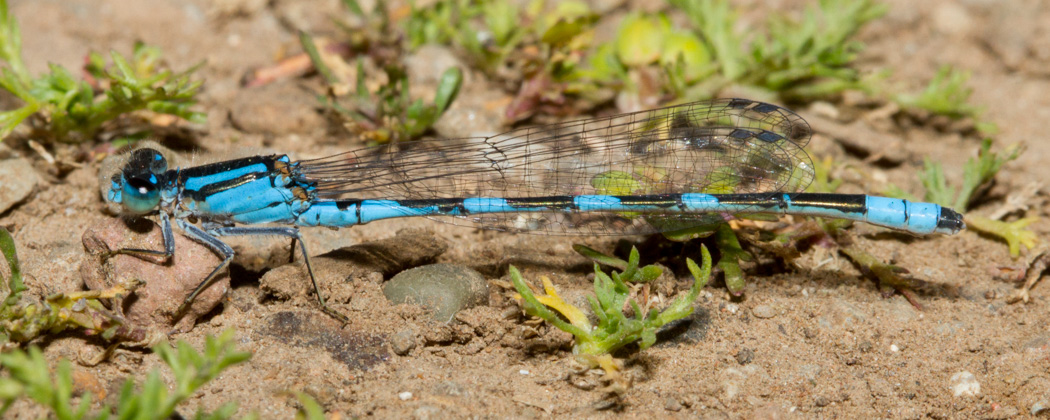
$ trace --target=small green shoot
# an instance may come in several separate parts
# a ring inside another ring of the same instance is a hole
[[[536,296],[515,267],[510,267],[510,275],[515,288],[520,295],[526,313],[540,318],[575,337],[574,353],[578,362],[592,368],[600,365],[611,380],[619,378],[617,365],[611,357],[611,353],[631,343],[638,342],[639,349],[643,351],[655,343],[657,330],[663,325],[690,315],[693,310],[693,304],[710,277],[711,257],[706,247],[702,247],[702,266],[697,266],[693,260],[687,259],[687,265],[695,281],[687,294],[677,296],[673,302],[662,311],[648,307],[648,302],[643,302],[645,311],[632,296],[631,279],[649,277],[654,271],[645,267],[638,268],[638,250],[633,249],[622,273],[614,271],[609,275],[601,271],[599,264],[595,264],[594,297],[589,299],[592,311],[599,321],[594,326],[582,310],[564,301],[558,294],[551,281],[543,276],[544,295]],[[623,312],[628,307],[634,310],[634,318],[629,318]],[[610,261],[620,266],[622,261]]]
[[[741,261],[748,262],[754,259],[747,251],[743,250],[737,237],[731,226],[727,222],[719,225],[715,238],[716,245],[721,255],[717,266],[723,273],[727,289],[734,296],[738,296],[742,295],[746,283],[743,271],[740,266]]]
[[[1039,240],[1037,234],[1026,228],[1031,224],[1037,221],[1038,217],[1030,217],[1024,218],[1011,222],[1004,222],[978,216],[966,216],[965,221],[968,228],[1001,238],[1007,242],[1010,254],[1012,258],[1016,258],[1020,256],[1020,247],[1023,246],[1028,249],[1034,249]]]
[[[25,105],[14,110],[0,112],[0,139],[7,137],[20,125],[29,120],[34,138],[74,142],[94,137],[106,123],[133,112],[143,110],[172,115],[193,122],[203,122],[204,114],[190,109],[196,104],[195,96],[202,84],[189,78],[197,67],[178,73],[160,69],[160,50],[137,42],[130,62],[123,56],[115,52],[111,52],[112,66],[107,65],[101,55],[92,52],[85,69],[90,81],[79,80],[65,68],[52,64],[49,73],[35,78],[29,74],[21,58],[21,38],[17,23],[9,13],[6,0],[0,0],[0,60],[7,64],[0,74],[0,86],[21,100]]]
[[[301,420],[325,420],[324,411],[323,407],[312,397],[308,394],[301,392],[296,392],[295,395],[300,404],[300,408],[296,415],[296,419]]]
[[[970,72],[958,71],[949,66],[942,66],[923,91],[916,95],[912,94],[899,94],[894,98],[897,103],[908,109],[919,109],[957,119],[968,117],[977,117],[981,109],[968,103],[973,90],[966,85],[970,77]]]
[[[940,164],[930,160],[925,161],[924,170],[921,175],[921,180],[926,190],[925,198],[928,201],[963,211],[967,210],[977,197],[976,193],[983,187],[991,183],[1004,164],[1019,157],[1025,149],[1019,145],[1012,145],[1002,152],[991,152],[992,139],[985,139],[982,143],[976,159],[971,158],[963,165],[963,180],[962,185],[958,190],[948,186]]]
[[[187,343],[180,341],[174,349],[166,343],[157,344],[153,349],[173,371],[174,383],[170,388],[161,378],[159,371],[152,370],[140,387],[130,378],[123,385],[117,405],[114,410],[107,405],[98,412],[89,415],[91,394],[83,394],[77,407],[72,405],[73,394],[70,362],[64,359],[60,361],[53,375],[40,349],[34,346],[27,352],[16,350],[0,355],[0,364],[9,374],[0,379],[0,400],[4,401],[0,414],[7,410],[14,401],[25,396],[52,410],[54,417],[60,419],[107,418],[114,417],[122,419],[167,419],[176,416],[176,407],[191,396],[206,383],[212,380],[229,367],[246,361],[252,354],[235,350],[232,331],[226,331],[217,338],[207,336],[203,354],[198,352]],[[229,403],[210,413],[198,412],[194,418],[224,419],[232,417],[236,407],[233,403]]]
[[[365,83],[367,77],[362,60],[357,62],[356,85],[351,89],[347,83],[336,76],[323,61],[312,38],[304,33],[300,33],[300,41],[315,67],[329,86],[328,95],[320,98],[323,104],[348,122],[352,132],[368,140],[372,145],[412,140],[421,136],[433,126],[454,100],[462,83],[462,74],[460,68],[450,68],[443,73],[432,103],[426,104],[420,99],[412,101],[409,95],[409,80],[405,65],[396,59],[382,64],[386,82],[372,94]]]

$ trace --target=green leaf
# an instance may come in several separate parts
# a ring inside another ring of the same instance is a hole
[[[1038,220],[1036,217],[1032,217],[1020,219],[1013,222],[1004,222],[977,216],[967,216],[966,219],[967,228],[975,230],[998,237],[1007,242],[1010,254],[1012,258],[1017,258],[1020,254],[1020,247],[1023,246],[1028,249],[1033,249],[1039,241],[1038,235],[1027,227]]]
[[[309,395],[302,392],[295,392],[296,397],[299,402],[301,407],[297,414],[296,418],[304,420],[325,420],[324,410],[316,400]]]
[[[739,264],[740,261],[750,261],[752,258],[750,254],[743,250],[735,233],[729,225],[722,223],[719,227],[715,237],[715,241],[722,255],[717,265],[723,272],[727,289],[734,295],[741,295],[746,284],[744,279],[743,272]]]
[[[640,67],[656,62],[664,52],[664,43],[670,31],[670,23],[663,16],[653,16],[636,13],[626,17],[621,25],[615,42],[617,55],[621,62],[630,67]]]
[[[9,13],[8,5],[6,0],[0,0],[0,58],[8,64],[12,73],[21,86],[25,87],[29,85],[31,80],[31,76],[25,66],[21,54],[21,47],[22,47],[20,30],[16,20]]]
[[[434,103],[439,113],[442,113],[447,110],[451,103],[457,96],[462,83],[462,73],[460,69],[452,66],[443,73],[436,92]]]
[[[357,16],[361,17],[365,17],[365,14],[363,10],[356,0],[342,0],[342,2],[347,9]],[[380,4],[374,7],[384,7],[384,5]]]
[[[610,255],[606,255],[585,245],[575,244],[573,246],[573,250],[585,257],[597,263],[618,269],[622,271],[627,268],[628,262]]]
[[[979,150],[977,159],[968,159],[963,168],[963,184],[959,195],[955,203],[955,208],[962,209],[968,209],[973,199],[973,195],[979,188],[992,181],[1005,163],[1017,159],[1024,150],[1023,146],[1017,144],[1007,147],[1004,154],[991,152],[992,139],[985,137]]]
[[[304,51],[310,59],[314,67],[329,85],[335,85],[340,83],[340,81],[323,61],[317,48],[316,44],[311,36],[304,31],[299,31],[299,37],[300,43]],[[359,85],[364,82],[359,77]],[[359,76],[362,74],[359,66]]]
[[[7,284],[8,294],[0,307],[0,313],[8,307],[16,304],[22,292],[27,289],[22,280],[19,262],[15,245],[13,238],[6,229],[0,227],[0,253],[2,253],[7,263],[11,276]]]
[[[597,194],[604,195],[629,195],[634,194],[642,190],[641,183],[631,174],[626,172],[613,170],[601,173],[594,176],[591,180],[591,186],[595,188]]]

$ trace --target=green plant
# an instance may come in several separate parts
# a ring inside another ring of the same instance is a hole
[[[407,70],[401,61],[398,43],[388,42],[378,49],[388,49],[386,53],[376,55],[382,59],[378,63],[384,73],[385,81],[374,93],[369,91],[365,80],[370,76],[365,72],[363,61],[358,59],[356,69],[356,83],[351,90],[347,82],[339,78],[324,62],[311,36],[301,32],[300,42],[313,64],[328,85],[328,94],[319,98],[325,106],[347,121],[352,132],[363,137],[373,144],[411,140],[419,137],[432,127],[451,104],[457,95],[462,83],[462,74],[460,69],[453,67],[444,72],[437,88],[433,102],[428,104],[419,99],[412,101],[409,95],[409,82]],[[352,12],[382,23],[376,30],[389,31],[388,17],[382,4],[376,6],[376,16],[367,16],[353,1],[347,0]]]
[[[137,387],[131,378],[124,382],[116,408],[105,406],[98,412],[90,415],[91,394],[81,396],[78,406],[73,406],[71,363],[64,359],[59,362],[53,376],[40,349],[34,346],[27,352],[16,350],[0,355],[0,364],[9,374],[0,379],[0,400],[4,401],[0,414],[6,411],[16,399],[25,396],[51,409],[55,417],[61,420],[91,418],[106,419],[112,417],[123,419],[167,419],[176,414],[176,407],[230,366],[246,361],[252,354],[235,350],[232,331],[226,331],[217,338],[207,336],[203,355],[181,340],[174,348],[164,342],[152,348],[172,371],[175,383],[170,387],[161,379],[159,371],[152,370],[141,385]],[[198,412],[195,417],[199,419],[223,419],[232,417],[236,407],[233,403],[229,403],[210,413]]]
[[[796,21],[780,15],[772,15],[762,26],[765,30],[750,28],[743,34],[738,32],[737,12],[724,0],[670,0],[671,4],[684,11],[695,28],[696,34],[715,61],[724,84],[739,83],[756,86],[776,92],[784,99],[807,99],[823,97],[849,89],[871,90],[868,83],[852,65],[863,45],[851,38],[867,23],[883,15],[888,10],[886,6],[872,1],[820,0],[817,5],[806,9],[801,20]]]
[[[559,114],[566,114],[592,107],[611,98],[612,92],[593,82],[580,69],[593,35],[593,29],[598,17],[586,3],[578,1],[549,2],[533,1],[521,8],[507,0],[484,1],[468,0],[440,0],[414,9],[403,24],[412,48],[428,43],[450,44],[465,55],[468,63],[511,89],[517,89],[514,101],[507,107],[506,118],[512,122],[527,118],[538,111]]]
[[[526,25],[520,25],[523,20],[531,21],[535,12],[534,6],[522,12],[517,6],[506,0],[483,1],[459,0],[442,0],[422,6],[414,4],[411,13],[402,25],[409,41],[409,48],[414,49],[429,43],[450,44],[461,48],[471,65],[490,75],[495,75],[514,50],[519,47],[530,28]]]
[[[510,267],[510,276],[515,288],[520,295],[525,313],[541,318],[554,326],[573,335],[575,339],[573,352],[578,362],[589,367],[601,367],[614,382],[620,377],[617,373],[619,369],[611,353],[631,343],[637,342],[641,351],[655,343],[657,330],[665,324],[685,317],[692,313],[694,302],[710,277],[711,257],[706,247],[702,247],[702,266],[698,267],[692,259],[686,259],[687,265],[694,278],[693,285],[687,293],[677,296],[672,303],[661,311],[650,307],[648,301],[643,301],[641,305],[632,297],[632,283],[651,281],[660,275],[661,270],[654,266],[639,267],[639,253],[633,247],[627,262],[606,256],[600,257],[599,261],[623,268],[622,272],[612,271],[610,276],[601,270],[599,263],[595,263],[594,297],[588,297],[592,312],[598,318],[598,325],[593,325],[583,310],[564,301],[558,294],[550,280],[545,277],[541,278],[544,286],[545,295],[536,296],[515,267]],[[634,317],[628,317],[624,312],[627,307],[633,309]],[[627,386],[621,383],[621,390]]]
[[[991,185],[995,177],[1005,163],[1017,159],[1025,149],[1020,145],[1013,145],[1000,152],[991,152],[992,139],[984,139],[981,145],[976,159],[970,157],[964,165],[962,185],[956,188],[949,185],[940,164],[928,159],[924,163],[924,169],[920,174],[920,179],[925,189],[924,197],[926,201],[953,208],[961,212],[966,212],[983,191]],[[1021,244],[1030,249],[1039,241],[1036,234],[1028,230],[1027,226],[1035,221],[1033,217],[1007,223],[968,214],[965,219],[968,227],[1001,238],[1008,243],[1011,256],[1018,257]],[[887,189],[886,195],[917,201],[915,197],[891,184]]]
[[[101,55],[92,52],[84,69],[92,81],[78,80],[65,68],[52,64],[49,73],[35,78],[29,74],[21,58],[21,36],[16,20],[9,14],[6,0],[0,0],[0,60],[8,64],[0,74],[0,86],[24,102],[23,106],[15,110],[0,112],[0,138],[7,137],[14,129],[27,120],[32,122],[33,137],[61,141],[76,141],[93,137],[107,122],[134,111],[145,110],[172,115],[195,122],[203,122],[204,114],[189,109],[196,103],[194,98],[201,85],[201,81],[192,81],[189,76],[198,66],[177,74],[160,68],[160,50],[139,43],[135,45],[131,63],[115,51],[111,53],[112,67],[107,66]]]
[[[978,216],[967,216],[965,219],[968,228],[1001,238],[1007,243],[1011,257],[1016,258],[1020,255],[1020,247],[1023,246],[1028,249],[1034,249],[1039,240],[1037,234],[1027,228],[1031,224],[1039,220],[1037,217],[1027,217],[1011,222],[1005,222]]]
[[[5,348],[28,342],[45,334],[55,334],[69,329],[80,328],[93,335],[100,334],[104,339],[145,344],[153,340],[152,334],[142,329],[127,325],[124,319],[106,309],[101,300],[127,295],[139,285],[137,280],[105,290],[64,293],[57,293],[47,297],[43,302],[25,302],[22,295],[26,288],[23,282],[14,241],[9,232],[0,227],[0,251],[4,256],[11,274],[6,284],[7,293],[0,305],[0,348]]]
[[[965,85],[970,77],[970,73],[956,70],[949,66],[942,66],[923,91],[918,94],[897,94],[894,99],[897,103],[908,109],[922,109],[936,114],[948,116],[952,118],[975,117],[982,111],[979,107],[968,104],[969,99],[973,90]]]
[[[992,139],[984,139],[978,151],[978,158],[969,158],[963,167],[963,179],[962,184],[958,189],[949,185],[941,167],[939,163],[928,159],[924,160],[924,168],[920,175],[920,179],[925,189],[924,200],[962,211],[966,211],[976,198],[979,191],[990,184],[1005,163],[1017,159],[1025,149],[1020,145],[1014,145],[1009,147],[1002,152],[991,152]],[[915,197],[895,186],[890,185],[886,194],[896,197],[917,201]]]

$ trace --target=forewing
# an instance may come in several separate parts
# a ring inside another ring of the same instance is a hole
[[[525,198],[590,194],[629,195],[639,194],[793,192],[802,190],[813,180],[812,162],[802,148],[810,138],[810,128],[802,118],[783,107],[747,100],[731,99],[690,103],[660,109],[514,130],[487,138],[421,141],[408,144],[406,150],[381,153],[368,149],[298,163],[301,177],[317,184],[316,196],[323,199],[369,198],[395,200],[480,197]],[[441,221],[493,229],[546,233],[627,234],[673,230],[725,220],[723,215],[667,213],[658,216],[635,213],[562,211],[546,213],[530,212],[441,217]]]

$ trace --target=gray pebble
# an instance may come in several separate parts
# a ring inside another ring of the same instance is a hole
[[[681,403],[676,399],[672,397],[667,397],[665,400],[665,410],[669,411],[676,412],[680,411],[683,407]]]
[[[752,362],[755,355],[754,351],[750,349],[746,348],[741,350],[737,353],[735,357],[737,362],[741,365],[746,365]]]
[[[389,301],[395,304],[419,304],[430,310],[433,318],[441,322],[450,322],[459,310],[488,304],[488,283],[480,273],[469,268],[450,264],[432,264],[403,271],[395,276],[383,286],[383,293]]]
[[[400,356],[407,355],[410,351],[416,347],[415,331],[409,328],[410,329],[404,329],[393,335],[390,340],[391,347],[394,353]]]
[[[33,191],[35,187],[40,181],[39,177],[29,161],[19,157],[0,160],[0,213],[3,213],[18,203],[26,199]]]
[[[762,319],[769,319],[774,317],[777,315],[776,311],[772,306],[768,305],[758,305],[752,309],[752,312],[755,317]]]
[[[445,71],[450,68],[455,67],[462,69],[467,68],[450,48],[434,44],[422,45],[404,59],[411,87],[425,86],[435,91]]]

